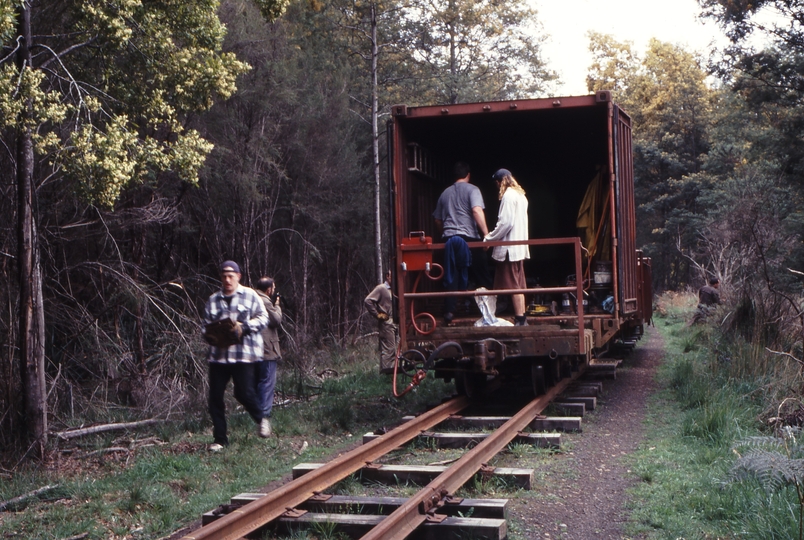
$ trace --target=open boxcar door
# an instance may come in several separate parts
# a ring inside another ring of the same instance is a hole
[[[633,167],[631,137],[631,118],[615,104],[610,103],[611,111],[610,124],[610,140],[613,147],[610,155],[614,162],[609,169],[613,171],[612,181],[614,188],[615,210],[611,216],[616,225],[617,237],[616,259],[617,265],[618,302],[620,314],[624,316],[638,312],[639,294],[637,262]]]

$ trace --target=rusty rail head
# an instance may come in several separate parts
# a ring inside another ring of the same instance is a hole
[[[382,436],[340,456],[320,467],[243,506],[236,512],[225,516],[184,536],[181,540],[236,540],[243,537],[285,513],[289,507],[294,507],[363,467],[366,462],[370,462],[419,435],[422,431],[430,428],[468,406],[468,398],[460,397],[446,402],[401,425]]]
[[[428,519],[428,510],[432,508],[436,499],[441,500],[447,495],[451,495],[480,470],[492,457],[498,453],[545,408],[558,395],[583,373],[583,368],[550,389],[546,394],[533,400],[502,426],[456,462],[452,466],[383,520],[360,540],[403,540]]]

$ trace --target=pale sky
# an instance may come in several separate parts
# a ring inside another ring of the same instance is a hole
[[[709,20],[705,23],[698,19],[700,9],[696,0],[593,0],[529,0],[539,13],[539,19],[549,37],[543,47],[544,56],[550,68],[557,72],[563,84],[557,90],[558,96],[583,95],[588,93],[585,79],[591,60],[586,32],[590,30],[611,35],[619,41],[632,41],[636,54],[643,55],[651,38],[684,46],[687,50],[702,52],[706,57],[714,44],[724,45],[726,41],[718,27]]]

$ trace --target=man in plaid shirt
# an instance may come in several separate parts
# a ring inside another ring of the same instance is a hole
[[[261,437],[269,437],[270,431],[255,391],[255,364],[263,359],[263,341],[260,331],[268,325],[268,316],[263,303],[254,290],[240,285],[241,274],[238,264],[232,261],[226,261],[221,266],[221,290],[211,295],[206,304],[204,319],[204,325],[223,319],[229,318],[236,322],[242,332],[241,342],[224,348],[210,345],[207,359],[209,364],[209,390],[208,405],[213,424],[214,443],[208,447],[210,451],[220,451],[228,443],[224,396],[229,380],[233,381],[235,398],[240,402],[258,425],[258,432]]]

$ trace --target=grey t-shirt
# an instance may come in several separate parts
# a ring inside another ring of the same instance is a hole
[[[473,207],[485,208],[482,195],[478,187],[468,182],[456,182],[445,190],[441,195],[433,214],[434,218],[443,222],[443,236],[447,238],[457,235],[461,235],[473,238],[481,238],[472,212]]]

